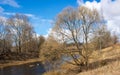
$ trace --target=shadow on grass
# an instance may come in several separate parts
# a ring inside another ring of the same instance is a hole
[[[115,57],[117,58],[113,58],[109,59],[111,58],[107,59],[106,59],[94,62],[90,63],[89,62],[88,70],[91,70],[96,69],[102,67],[111,63],[111,62],[120,61],[120,57]]]
[[[118,61],[120,61],[120,55],[119,57],[111,58],[106,59],[98,61],[93,62],[88,64],[88,65],[87,69],[86,66],[80,66],[73,70],[73,72],[80,73],[81,72],[88,71],[100,68],[101,67],[108,65],[113,62]]]

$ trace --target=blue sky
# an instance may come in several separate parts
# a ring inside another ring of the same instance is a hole
[[[30,21],[35,29],[36,33],[41,35],[45,35],[48,34],[49,29],[52,28],[53,25],[52,24],[57,14],[61,12],[65,7],[69,6],[78,7],[79,3],[80,4],[79,2],[84,2],[84,3],[88,2],[92,2],[95,1],[95,0],[0,0],[0,17],[1,15],[4,16],[10,16],[15,14],[16,13],[21,13],[27,15],[30,19]],[[98,3],[101,1],[99,0],[97,0],[96,1]]]

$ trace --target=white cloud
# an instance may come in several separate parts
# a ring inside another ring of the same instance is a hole
[[[37,33],[39,29],[40,30],[43,30],[41,29],[47,27],[45,26],[47,23],[48,27],[51,27],[51,25],[53,22],[53,20],[52,19],[48,19],[42,18],[33,14],[27,13],[18,13],[21,14],[26,15],[30,20],[30,21],[35,29],[38,30],[36,31]],[[17,13],[11,12],[2,12],[2,15],[5,16],[12,16],[16,14]],[[42,35],[47,38],[49,34],[50,30],[49,28],[48,32],[46,29],[47,33],[48,34]]]
[[[0,0],[0,4],[9,5],[14,7],[18,7],[17,8],[21,6],[14,0]]]
[[[52,31],[52,28],[49,28],[46,35],[42,35],[47,39],[49,35]]]
[[[91,9],[95,8],[99,11],[101,11],[101,4],[96,2],[97,1],[90,2],[88,1],[83,5]]]
[[[26,15],[28,17],[33,19],[37,19],[39,18],[34,15],[35,14],[23,13],[18,13],[21,14]],[[1,13],[8,16],[12,16],[16,14],[17,13],[11,12],[3,12]]]
[[[18,13],[21,14],[26,15],[28,17],[34,20],[38,21],[39,20],[41,22],[45,22],[46,23],[47,22],[52,23],[54,21],[50,19],[46,19],[35,16],[37,15],[26,13]],[[5,12],[2,14],[11,16],[16,14],[17,13],[9,12]]]
[[[45,22],[53,23],[52,22],[54,21],[50,19],[40,19],[40,21]]]
[[[38,19],[38,17],[33,14],[32,14],[31,14],[26,13],[22,15],[25,15],[30,18],[34,19]]]
[[[100,12],[98,13],[102,13],[104,17],[107,22],[107,26],[110,31],[113,32],[114,32],[120,36],[120,21],[119,23],[120,19],[120,0],[113,0],[115,1],[109,0],[102,0],[99,2],[94,1],[92,2],[88,1],[83,4],[85,6],[91,9],[94,8],[95,8]],[[79,3],[78,1],[77,3]]]
[[[119,23],[120,19],[120,8],[119,10],[120,4],[120,0],[115,0],[114,2],[110,0],[102,0],[101,2],[101,6],[103,10],[103,14],[105,18],[108,22],[107,25],[109,30],[112,30],[110,31],[115,32],[119,35],[120,35],[120,21]]]
[[[17,14],[15,13],[11,12],[13,13],[9,12],[3,12],[2,14],[11,16]]]
[[[84,1],[82,0],[77,0],[78,5],[80,5],[84,4]]]
[[[4,22],[8,19],[6,17],[0,16],[0,22]]]

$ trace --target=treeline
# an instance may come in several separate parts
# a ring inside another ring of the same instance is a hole
[[[37,37],[35,31],[34,33],[34,29],[30,23],[28,17],[24,15],[20,14],[15,14],[17,15],[11,16],[12,17],[6,19],[4,18],[0,18],[0,60],[12,59],[21,60],[29,58],[32,58],[39,57],[39,54],[41,45],[44,41],[45,40],[44,37],[41,36]]]

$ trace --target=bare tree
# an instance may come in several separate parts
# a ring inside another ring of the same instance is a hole
[[[101,49],[100,50],[103,48],[105,48],[114,44],[118,41],[118,39],[117,35],[114,34],[113,36],[110,31],[109,31],[105,25],[104,25],[100,27],[96,30],[94,34],[91,42],[94,44],[94,48],[97,50]]]
[[[119,38],[117,34],[114,33],[112,37],[113,44],[117,44],[119,42],[118,38]]]
[[[0,44],[1,42],[0,53],[1,53],[5,51],[5,41],[6,33],[5,28],[6,28],[4,23],[6,22],[1,18],[0,19]]]
[[[4,19],[0,18],[0,54],[3,53],[10,51],[13,52],[10,56],[13,54],[14,54],[18,53],[17,54],[16,56],[20,57],[21,60],[21,57],[29,58],[34,57],[39,57],[40,49],[41,49],[41,45],[44,43],[45,39],[45,38],[41,36],[40,37],[34,36],[37,34],[34,31],[33,27],[32,26],[29,21],[28,17],[24,15],[20,14],[16,14],[7,19]],[[13,58],[14,60],[14,55]]]
[[[67,43],[73,42],[74,44],[75,42],[75,48],[77,49],[73,50],[68,50],[70,49],[66,50],[69,51],[69,55],[73,58],[74,63],[73,64],[81,66],[79,65],[81,65],[81,61],[79,59],[78,55],[82,58],[84,59],[84,63],[87,67],[88,63],[88,60],[91,53],[92,52],[90,47],[92,47],[89,44],[90,34],[94,31],[92,30],[96,29],[98,24],[99,24],[100,20],[100,16],[96,9],[89,9],[86,7],[82,6],[77,9],[75,9],[71,7],[69,7],[65,9],[57,16],[53,30],[54,31],[56,35],[58,35],[61,40]],[[82,43],[82,46],[79,44]]]
[[[17,53],[21,53],[22,51],[22,45],[26,43],[32,39],[33,35],[33,29],[30,23],[29,22],[28,18],[27,17],[27,16],[19,14],[17,14],[15,15],[10,18],[9,19],[8,21],[9,29],[11,32],[14,43],[15,48],[16,46]],[[25,46],[26,50],[25,48],[25,52],[27,52],[27,48]]]
[[[2,50],[1,48],[2,52],[6,52],[8,50],[8,46],[10,43],[10,37],[8,29],[7,31],[8,27],[7,24],[6,19],[0,18],[0,38],[1,46]],[[9,38],[9,39],[8,40],[8,38]],[[8,45],[8,43],[9,43],[9,44]],[[9,50],[10,50],[10,49],[9,48]]]
[[[37,36],[37,37],[32,39],[29,43],[30,45],[30,49],[33,53],[35,57],[40,57],[40,53],[42,49],[42,45],[44,44],[45,40],[46,39],[42,36]]]
[[[6,55],[7,56],[10,54],[12,45],[11,36],[9,32],[7,23],[7,19],[3,18],[0,18],[0,59],[6,59]]]

